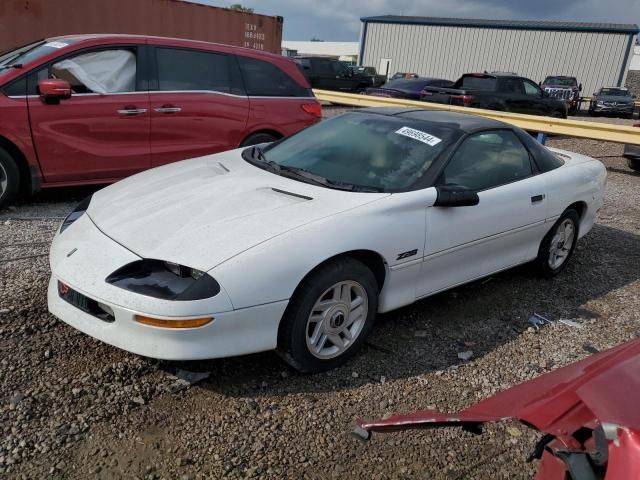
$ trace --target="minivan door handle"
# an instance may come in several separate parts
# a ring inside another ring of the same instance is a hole
[[[544,200],[545,196],[544,194],[539,194],[541,195],[536,195],[531,197],[531,203],[536,203],[540,202]]]
[[[160,113],[168,114],[181,112],[183,110],[179,107],[176,107],[172,105],[163,105],[162,107],[156,108],[154,110],[155,112]]]
[[[132,107],[126,107],[123,109],[121,109],[117,111],[119,115],[124,116],[134,116],[143,114],[147,112],[147,109],[138,108]]]

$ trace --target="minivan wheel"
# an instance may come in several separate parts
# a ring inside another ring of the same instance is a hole
[[[540,246],[538,256],[535,262],[538,270],[542,276],[550,278],[560,273],[566,266],[573,253],[578,239],[580,218],[578,213],[572,209],[568,209],[559,219],[543,239]]]
[[[240,145],[240,147],[246,147],[263,143],[270,143],[278,139],[274,136],[268,133],[255,133],[246,138]]]
[[[277,352],[294,368],[303,373],[315,373],[335,368],[343,364],[357,352],[372,329],[378,306],[379,288],[375,277],[369,268],[362,263],[352,258],[341,258],[321,266],[301,283],[291,300],[283,317],[279,333]]]
[[[10,154],[3,149],[0,148],[0,208],[8,205],[14,200],[18,193],[20,182],[20,176],[18,167]]]

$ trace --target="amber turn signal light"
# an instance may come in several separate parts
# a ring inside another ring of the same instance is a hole
[[[142,324],[156,327],[180,329],[201,327],[211,322],[215,318],[211,317],[190,319],[178,319],[174,320],[160,319],[139,315],[135,315],[135,321]]]

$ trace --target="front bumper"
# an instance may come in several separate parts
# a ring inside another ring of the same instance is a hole
[[[622,114],[630,114],[634,112],[634,105],[624,106],[619,106],[595,105],[590,109],[594,112],[599,113]]]
[[[118,268],[140,258],[102,233],[85,214],[54,240],[51,248],[50,261],[52,274],[48,291],[48,306],[51,313],[69,325],[106,343],[140,355],[167,360],[188,360],[226,357],[270,350],[276,348],[278,326],[288,302],[283,301],[235,310],[223,287],[218,295],[208,299],[189,301],[169,301],[136,294],[108,284],[104,279]],[[113,311],[114,321],[109,323],[81,310],[61,298],[58,292],[58,281],[62,282],[86,297],[107,306]],[[134,320],[136,314],[168,320],[196,318],[213,315],[213,321],[199,328],[171,329],[140,324]]]
[[[133,310],[103,301],[90,295],[72,284],[70,286],[87,296],[108,306],[113,310],[115,319],[111,324],[82,311],[64,300],[59,296],[57,287],[58,279],[52,275],[48,290],[48,308],[53,315],[80,331],[108,344],[139,355],[164,360],[192,360],[218,358],[241,355],[276,349],[278,325],[288,302],[284,301],[238,310],[213,314],[214,320],[203,327],[183,329],[172,329],[148,326],[134,321],[135,314],[149,315],[145,312]]]

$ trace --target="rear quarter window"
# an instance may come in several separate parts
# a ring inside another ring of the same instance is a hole
[[[477,90],[494,91],[496,88],[497,79],[494,77],[484,77],[468,76],[461,79],[456,86],[456,88],[470,89]]]
[[[555,169],[563,165],[564,161],[560,157],[549,150],[525,132],[518,132],[518,135],[521,140],[533,155],[535,163],[540,173],[544,173]]]
[[[249,96],[292,97],[309,97],[313,96],[311,90],[300,85],[281,69],[275,65],[268,62],[247,57],[239,56],[238,60],[244,81],[246,91]]]

